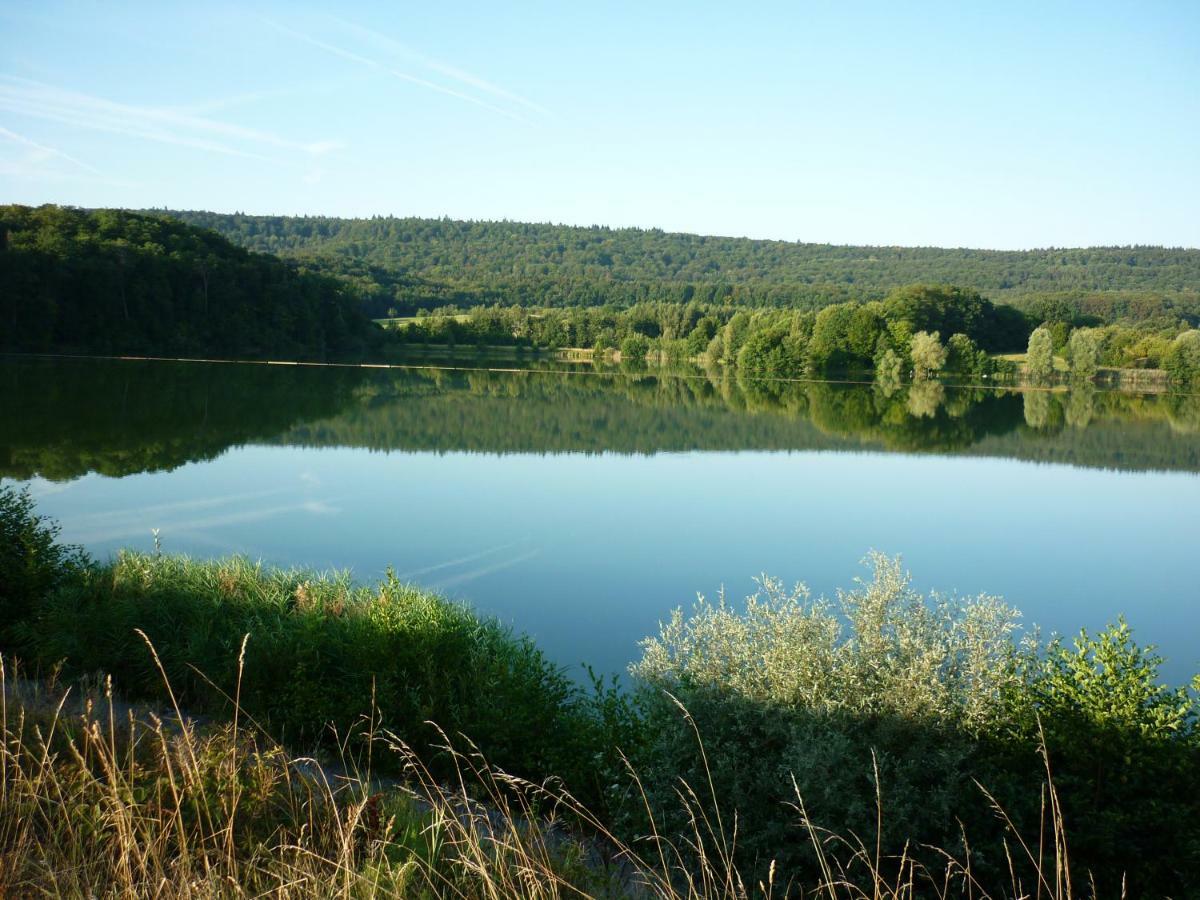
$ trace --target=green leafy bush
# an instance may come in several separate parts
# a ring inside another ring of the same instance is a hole
[[[621,362],[633,366],[643,365],[646,361],[646,357],[651,347],[650,339],[641,334],[633,333],[623,339],[620,345]]]
[[[19,491],[10,486],[0,486],[0,644],[10,644],[17,640],[20,627],[37,603],[58,589],[82,568],[86,559],[80,550],[57,543],[58,525],[35,515],[33,501],[27,489]]]
[[[1195,806],[1200,795],[1200,730],[1196,697],[1185,688],[1164,686],[1159,679],[1160,658],[1151,647],[1138,647],[1124,619],[1093,636],[1084,630],[1070,645],[1056,638],[1041,652],[1026,655],[1020,691],[1012,695],[1007,740],[1021,744],[1044,741],[1054,772],[1075,857],[1088,863],[1104,893],[1116,896],[1126,875],[1156,869],[1153,882],[1133,877],[1129,885],[1132,896],[1179,892],[1179,885],[1195,884],[1200,876],[1200,817]]]
[[[1007,695],[1017,688],[1018,669],[1012,636],[1017,614],[994,598],[982,596],[967,602],[918,595],[897,560],[872,555],[873,578],[829,603],[765,577],[741,613],[725,603],[700,600],[689,618],[677,609],[656,638],[644,641],[644,655],[632,672],[644,688],[651,741],[642,774],[663,814],[669,817],[677,778],[687,780],[697,791],[711,779],[714,795],[736,803],[741,820],[754,825],[743,830],[742,851],[761,862],[776,858],[787,868],[806,858],[810,850],[792,805],[799,794],[811,819],[867,835],[875,831],[876,803],[873,767],[877,765],[888,810],[886,844],[897,852],[908,839],[947,846],[957,839],[955,817],[984,804],[970,780],[977,736],[1004,719]]]
[[[1200,382],[1200,330],[1189,330],[1177,336],[1163,358],[1163,365],[1173,385],[1186,386]]]
[[[815,864],[797,803],[813,822],[872,842],[876,834],[879,797],[884,810],[880,845],[884,853],[922,855],[921,844],[952,848],[964,833],[975,847],[998,847],[1005,831],[980,786],[986,787],[1025,834],[1038,829],[1044,749],[1054,774],[1078,875],[1096,880],[1101,896],[1118,895],[1124,877],[1133,896],[1176,894],[1200,878],[1200,824],[1194,801],[1200,794],[1200,736],[1195,699],[1187,690],[1160,686],[1157,656],[1134,645],[1124,621],[1093,638],[1084,632],[1072,649],[1057,641],[1044,648],[1014,640],[1018,614],[995,598],[949,599],[915,593],[897,560],[872,555],[873,577],[829,602],[767,578],[742,609],[701,599],[688,617],[677,609],[655,638],[645,641],[642,659],[632,670],[644,695],[648,736],[641,774],[655,814],[685,834],[689,822],[671,816],[684,781],[709,816],[738,821],[741,862],[764,871],[772,860],[791,872]],[[996,852],[975,854],[977,871],[998,878],[1008,862]]]

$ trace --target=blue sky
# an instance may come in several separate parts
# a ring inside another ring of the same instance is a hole
[[[16,3],[0,0],[0,202],[199,208],[260,213],[390,214],[638,226],[805,241],[1012,248],[1136,243],[1200,247],[1200,3],[850,3],[414,3],[344,4]]]

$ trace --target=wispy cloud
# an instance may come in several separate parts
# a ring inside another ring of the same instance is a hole
[[[72,523],[78,527],[90,526],[121,519],[130,519],[144,521],[162,516],[173,517],[179,514],[231,505],[243,505],[269,497],[289,493],[290,489],[286,487],[265,490],[231,493],[186,500],[181,500],[104,510],[72,516]]]
[[[431,589],[441,591],[517,565],[538,556],[541,548],[536,548],[526,552],[503,559],[492,564],[436,581],[429,585]]]
[[[420,54],[401,42],[389,36],[377,31],[346,20],[334,17],[334,21],[347,31],[367,41],[470,87],[523,106],[543,115],[550,115],[550,111],[543,106],[527,98],[451,64]]]
[[[297,89],[287,88],[255,91],[170,107],[172,111],[189,115],[207,115],[227,109],[236,107],[256,104],[266,101],[295,95],[301,92]]]
[[[0,154],[0,176],[22,180],[83,182],[123,188],[139,187],[136,182],[110,177],[93,166],[59,149],[40,142],[0,125],[0,145],[16,148],[14,154]]]
[[[18,144],[36,151],[44,158],[52,157],[64,160],[87,172],[98,175],[103,174],[92,166],[58,149],[42,144],[27,137],[0,126],[0,137],[10,142]]]
[[[403,581],[436,571],[457,566],[484,558],[515,546],[513,543],[509,543],[490,548],[476,553],[451,559],[421,568],[402,573],[397,577]]]
[[[475,96],[392,67],[388,64],[309,34],[294,29],[273,20],[264,18],[264,23],[281,33],[369,69],[453,98],[466,102],[518,121],[528,121],[517,113],[485,101]]]
[[[0,177],[53,183],[58,182],[78,182],[127,189],[144,187],[141,182],[125,179],[94,175],[80,171],[55,170],[39,163],[26,160],[12,160],[0,159]]]
[[[223,508],[218,506],[207,515],[178,515],[165,510],[154,516],[147,516],[143,511],[120,511],[110,517],[90,522],[72,522],[70,528],[64,530],[70,541],[86,544],[115,541],[146,534],[152,528],[158,528],[164,537],[183,532],[196,534],[229,526],[260,522],[283,516],[295,517],[298,512],[322,517],[338,514],[339,510],[325,501],[310,500],[269,506],[260,506]],[[190,505],[198,509],[203,505],[198,504],[180,504],[181,509]]]
[[[222,154],[276,162],[272,157],[249,147],[281,149],[319,155],[339,146],[340,142],[326,140],[309,143],[292,140],[270,132],[224,122],[200,115],[168,109],[131,105],[10,75],[0,75],[0,110],[88,129]]]

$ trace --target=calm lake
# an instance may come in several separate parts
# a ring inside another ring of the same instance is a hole
[[[62,537],[103,557],[122,547],[150,548],[157,528],[165,551],[207,556],[241,553],[275,564],[351,569],[360,580],[376,579],[389,565],[404,578],[463,600],[527,633],[563,665],[621,672],[669,610],[724,587],[731,600],[755,591],[754,576],[764,572],[828,595],[866,573],[859,562],[870,549],[901,555],[920,589],[1000,595],[1046,632],[1101,627],[1124,612],[1140,642],[1158,644],[1169,679],[1181,682],[1200,669],[1200,398],[919,386],[887,392],[877,387],[823,383],[740,383],[736,377],[622,372],[521,371],[327,368],[226,364],[0,358],[0,478],[29,484],[41,511],[62,523]]]

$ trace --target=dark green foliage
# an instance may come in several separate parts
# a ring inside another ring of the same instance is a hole
[[[914,331],[938,332],[944,334],[963,333],[969,336],[980,334],[984,330],[991,304],[977,293],[952,286],[919,284],[902,288],[892,293],[883,304],[889,319],[907,321]]]
[[[1088,861],[1103,894],[1118,895],[1124,873],[1135,873],[1129,884],[1130,897],[1177,892],[1200,879],[1200,818],[1196,814],[1196,798],[1200,796],[1200,712],[1195,695],[1184,688],[1169,688],[1159,681],[1160,656],[1134,643],[1130,627],[1122,620],[1093,637],[1085,630],[1069,645],[1057,639],[1041,653],[1026,656],[1022,689],[1010,698],[1011,712],[1003,739],[1022,741],[1044,740],[1061,797],[1075,859]]]
[[[997,373],[997,367],[991,356],[982,350],[965,334],[958,333],[951,336],[946,345],[947,357],[944,367],[945,372],[974,381],[991,377]]]
[[[451,304],[466,306],[499,302],[544,307],[614,304],[626,306],[646,300],[740,306],[784,306],[811,310],[849,299],[881,299],[896,287],[917,282],[952,283],[999,298],[1031,297],[1031,303],[1054,302],[1109,321],[1169,310],[1200,318],[1200,251],[1145,247],[993,251],[966,249],[836,246],[669,233],[655,230],[381,217],[367,219],[261,216],[178,211],[169,213],[193,224],[213,229],[247,248],[293,258],[351,281],[377,318],[393,307],[407,311]],[[973,334],[962,326],[928,322],[923,329]]]
[[[1191,330],[1181,334],[1175,338],[1163,360],[1163,366],[1173,384],[1180,386],[1194,386],[1200,382],[1200,330]]]
[[[73,577],[84,564],[82,551],[57,543],[58,525],[35,515],[33,501],[27,489],[19,491],[9,486],[0,486],[0,646],[14,640],[14,629],[29,616],[35,607]]]
[[[820,372],[838,372],[872,367],[875,341],[867,339],[862,330],[871,327],[859,316],[860,306],[856,303],[850,302],[826,307],[817,314],[808,351],[809,358],[814,369]]]
[[[696,325],[687,337],[687,347],[689,356],[696,357],[703,353],[716,335],[721,323],[717,317],[712,315],[706,315],[698,321]]]
[[[316,359],[339,353],[358,353],[370,345],[377,331],[337,279],[299,271],[293,265],[239,248],[216,234],[169,219],[111,210],[89,212],[72,208],[0,206],[0,350],[108,353],[242,355],[285,354]]]
[[[1005,294],[1006,302],[1026,314],[1037,324],[1059,321],[1067,322],[1075,326],[1093,326],[1105,323],[1149,323],[1157,321],[1200,323],[1200,295],[1195,284],[1186,284],[1179,292],[1106,288],[1095,291],[1036,291],[1025,294]]]
[[[737,360],[738,371],[752,378],[796,378],[804,371],[806,357],[804,344],[796,339],[785,323],[752,331],[740,350]]]
[[[620,346],[621,362],[633,366],[644,365],[651,346],[650,340],[642,333],[636,331],[626,336],[621,342]]]

